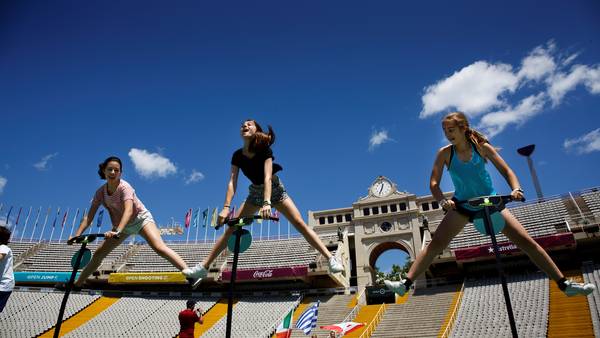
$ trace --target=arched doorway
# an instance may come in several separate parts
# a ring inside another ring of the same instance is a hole
[[[403,268],[407,260],[411,260],[412,253],[408,247],[398,242],[385,242],[379,244],[371,250],[369,257],[369,264],[372,274],[371,279],[373,284],[375,284],[377,270],[387,274],[390,272],[393,265],[397,265]]]

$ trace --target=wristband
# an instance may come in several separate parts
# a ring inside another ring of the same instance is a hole
[[[524,191],[520,188],[517,188],[513,189],[513,193],[514,192],[516,191],[521,193],[524,194]]]
[[[269,200],[264,200],[263,205],[263,206],[267,205],[271,206],[271,201]]]
[[[230,205],[225,205],[224,204],[223,209],[226,208],[230,208]]]

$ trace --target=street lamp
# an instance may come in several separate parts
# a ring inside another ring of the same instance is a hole
[[[535,144],[533,144],[517,149],[517,152],[521,155],[526,157],[529,168],[537,195],[538,199],[542,199],[543,198],[543,194],[541,188],[537,175],[533,165],[533,162],[531,158],[531,154],[532,154],[535,148]]]

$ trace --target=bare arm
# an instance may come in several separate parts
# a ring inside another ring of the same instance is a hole
[[[93,203],[90,207],[89,211],[86,216],[85,214],[74,236],[76,237],[81,235],[90,225],[99,207],[100,206]]]
[[[442,147],[438,152],[433,166],[431,175],[430,180],[430,190],[434,198],[439,201],[444,199],[444,195],[439,186],[442,177],[444,166],[448,164],[450,149],[449,147]]]
[[[259,212],[262,217],[266,218],[271,216],[271,205],[270,203],[272,191],[272,172],[273,158],[267,158],[264,163],[264,193],[263,197],[264,203]]]
[[[4,259],[6,256],[6,254],[2,253],[0,253],[0,261]]]
[[[495,148],[488,143],[486,143],[481,147],[484,151],[484,156],[490,160],[505,179],[510,187],[512,191],[511,195],[515,198],[519,199],[523,197],[522,192],[515,190],[520,190],[520,184],[516,175],[504,160],[498,153]]]
[[[237,182],[239,173],[239,167],[232,165],[230,171],[230,175],[227,188],[226,197],[224,202],[224,206],[218,217],[218,223],[221,224],[225,221],[229,213],[230,207],[231,202],[235,194],[237,186]]]

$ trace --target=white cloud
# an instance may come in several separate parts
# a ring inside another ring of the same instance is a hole
[[[566,139],[563,144],[565,149],[568,151],[574,151],[580,154],[585,154],[590,153],[596,151],[600,151],[600,128],[598,128],[578,138],[574,139]]]
[[[372,151],[381,144],[393,141],[388,135],[388,132],[385,130],[378,131],[374,130],[370,138],[369,143],[369,151]]]
[[[5,177],[0,176],[0,194],[2,194],[5,187],[8,181]]]
[[[205,178],[204,174],[193,169],[191,174],[186,178],[185,183],[186,185],[189,184],[198,182],[204,179]]]
[[[486,112],[493,108],[504,106],[504,102],[500,99],[500,95],[507,91],[512,92],[517,88],[518,78],[512,71],[512,66],[505,64],[490,64],[484,61],[478,61],[464,68],[445,79],[441,80],[425,89],[425,93],[422,98],[423,109],[420,113],[420,118],[426,118],[449,109],[457,109],[471,116],[476,116]]]
[[[171,174],[175,174],[177,171],[176,167],[168,158],[164,157],[157,153],[151,153],[145,150],[133,148],[128,153],[134,165],[136,172],[143,177],[148,178],[159,177],[164,178]]]
[[[530,96],[522,100],[515,108],[509,107],[506,109],[499,111],[490,113],[483,116],[477,128],[482,130],[488,137],[493,137],[501,132],[510,124],[514,124],[521,125],[532,117],[539,113],[542,109],[546,100],[546,96],[544,92],[539,94]]]
[[[48,169],[48,163],[50,160],[58,155],[57,151],[56,153],[50,154],[47,155],[41,158],[41,160],[33,165],[35,168],[41,171],[44,171]]]
[[[565,95],[581,84],[592,94],[600,94],[600,65],[570,65],[580,54],[574,53],[565,57],[560,54],[553,41],[545,45],[536,47],[522,59],[520,68],[514,71],[511,65],[501,63],[491,64],[485,61],[478,61],[461,69],[450,76],[442,79],[427,87],[422,97],[423,107],[419,118],[427,118],[454,109],[462,111],[472,119],[481,117],[480,121],[472,121],[472,125],[478,125],[491,137],[501,132],[510,124],[521,125],[535,116],[543,112],[545,108],[560,106]],[[532,96],[531,91],[538,93]]]

